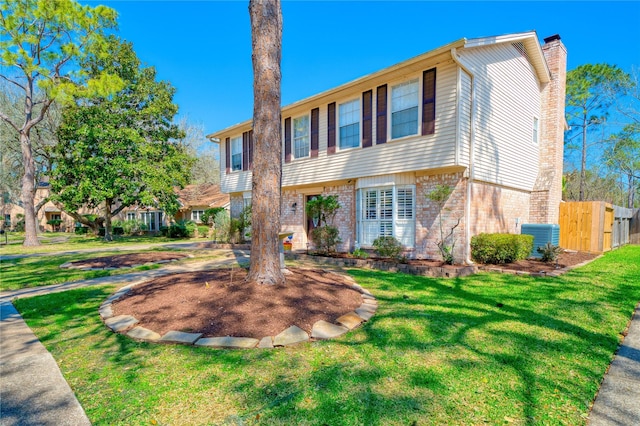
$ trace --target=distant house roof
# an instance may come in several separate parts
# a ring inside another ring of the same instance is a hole
[[[197,206],[218,207],[226,207],[230,202],[230,198],[229,194],[224,194],[220,192],[220,186],[216,184],[202,184],[198,185],[187,185],[185,188],[176,190],[181,204],[181,210]]]

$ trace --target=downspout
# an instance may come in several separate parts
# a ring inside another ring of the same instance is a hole
[[[475,176],[474,160],[475,142],[476,111],[475,104],[475,79],[474,75],[459,59],[456,48],[451,48],[451,56],[454,61],[464,72],[468,74],[471,80],[471,93],[470,98],[471,108],[469,146],[469,165],[468,170],[467,193],[465,199],[465,263],[469,264],[473,264],[470,254],[470,242],[471,234],[470,230],[471,214],[471,205],[472,187]]]

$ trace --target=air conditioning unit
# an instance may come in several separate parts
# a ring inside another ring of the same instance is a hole
[[[559,246],[560,228],[558,224],[522,224],[521,229],[521,234],[533,235],[534,239],[533,248],[531,253],[531,257],[541,258],[542,254],[538,253],[537,248],[544,246],[549,242],[555,246]]]

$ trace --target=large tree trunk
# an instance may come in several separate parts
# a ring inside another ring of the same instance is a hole
[[[111,221],[112,217],[111,208],[112,200],[106,198],[105,203],[104,215],[105,219],[104,227],[105,231],[104,236],[104,241],[108,242],[113,241],[111,231],[112,225]]]
[[[282,284],[286,281],[280,268],[279,247],[281,188],[281,73],[280,69],[281,57],[282,23],[281,5],[279,0],[251,0],[249,6],[251,22],[254,81],[254,103],[253,126],[254,144],[252,195],[252,236],[250,268],[247,278],[247,283],[272,284]]]
[[[37,219],[34,206],[35,188],[35,167],[32,155],[32,149],[30,140],[28,130],[20,131],[20,139],[24,168],[24,173],[22,179],[21,197],[24,210],[25,228],[25,235],[24,246],[36,246],[40,245],[37,236]]]

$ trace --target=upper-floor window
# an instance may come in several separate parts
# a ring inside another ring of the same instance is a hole
[[[356,99],[339,105],[339,148],[342,149],[357,147],[360,145],[360,99]]]
[[[309,156],[310,149],[309,126],[309,115],[304,116],[293,119],[293,128],[294,150],[294,158],[304,158]]]
[[[417,79],[396,85],[392,87],[391,102],[391,138],[394,139],[406,136],[418,134],[419,106],[419,84]]]
[[[537,117],[534,117],[533,120],[533,135],[532,140],[534,144],[538,144],[539,132],[539,121]]]
[[[242,142],[242,137],[236,137],[231,139],[231,171],[238,171],[242,170],[242,154],[243,156],[242,149],[243,149]]]

